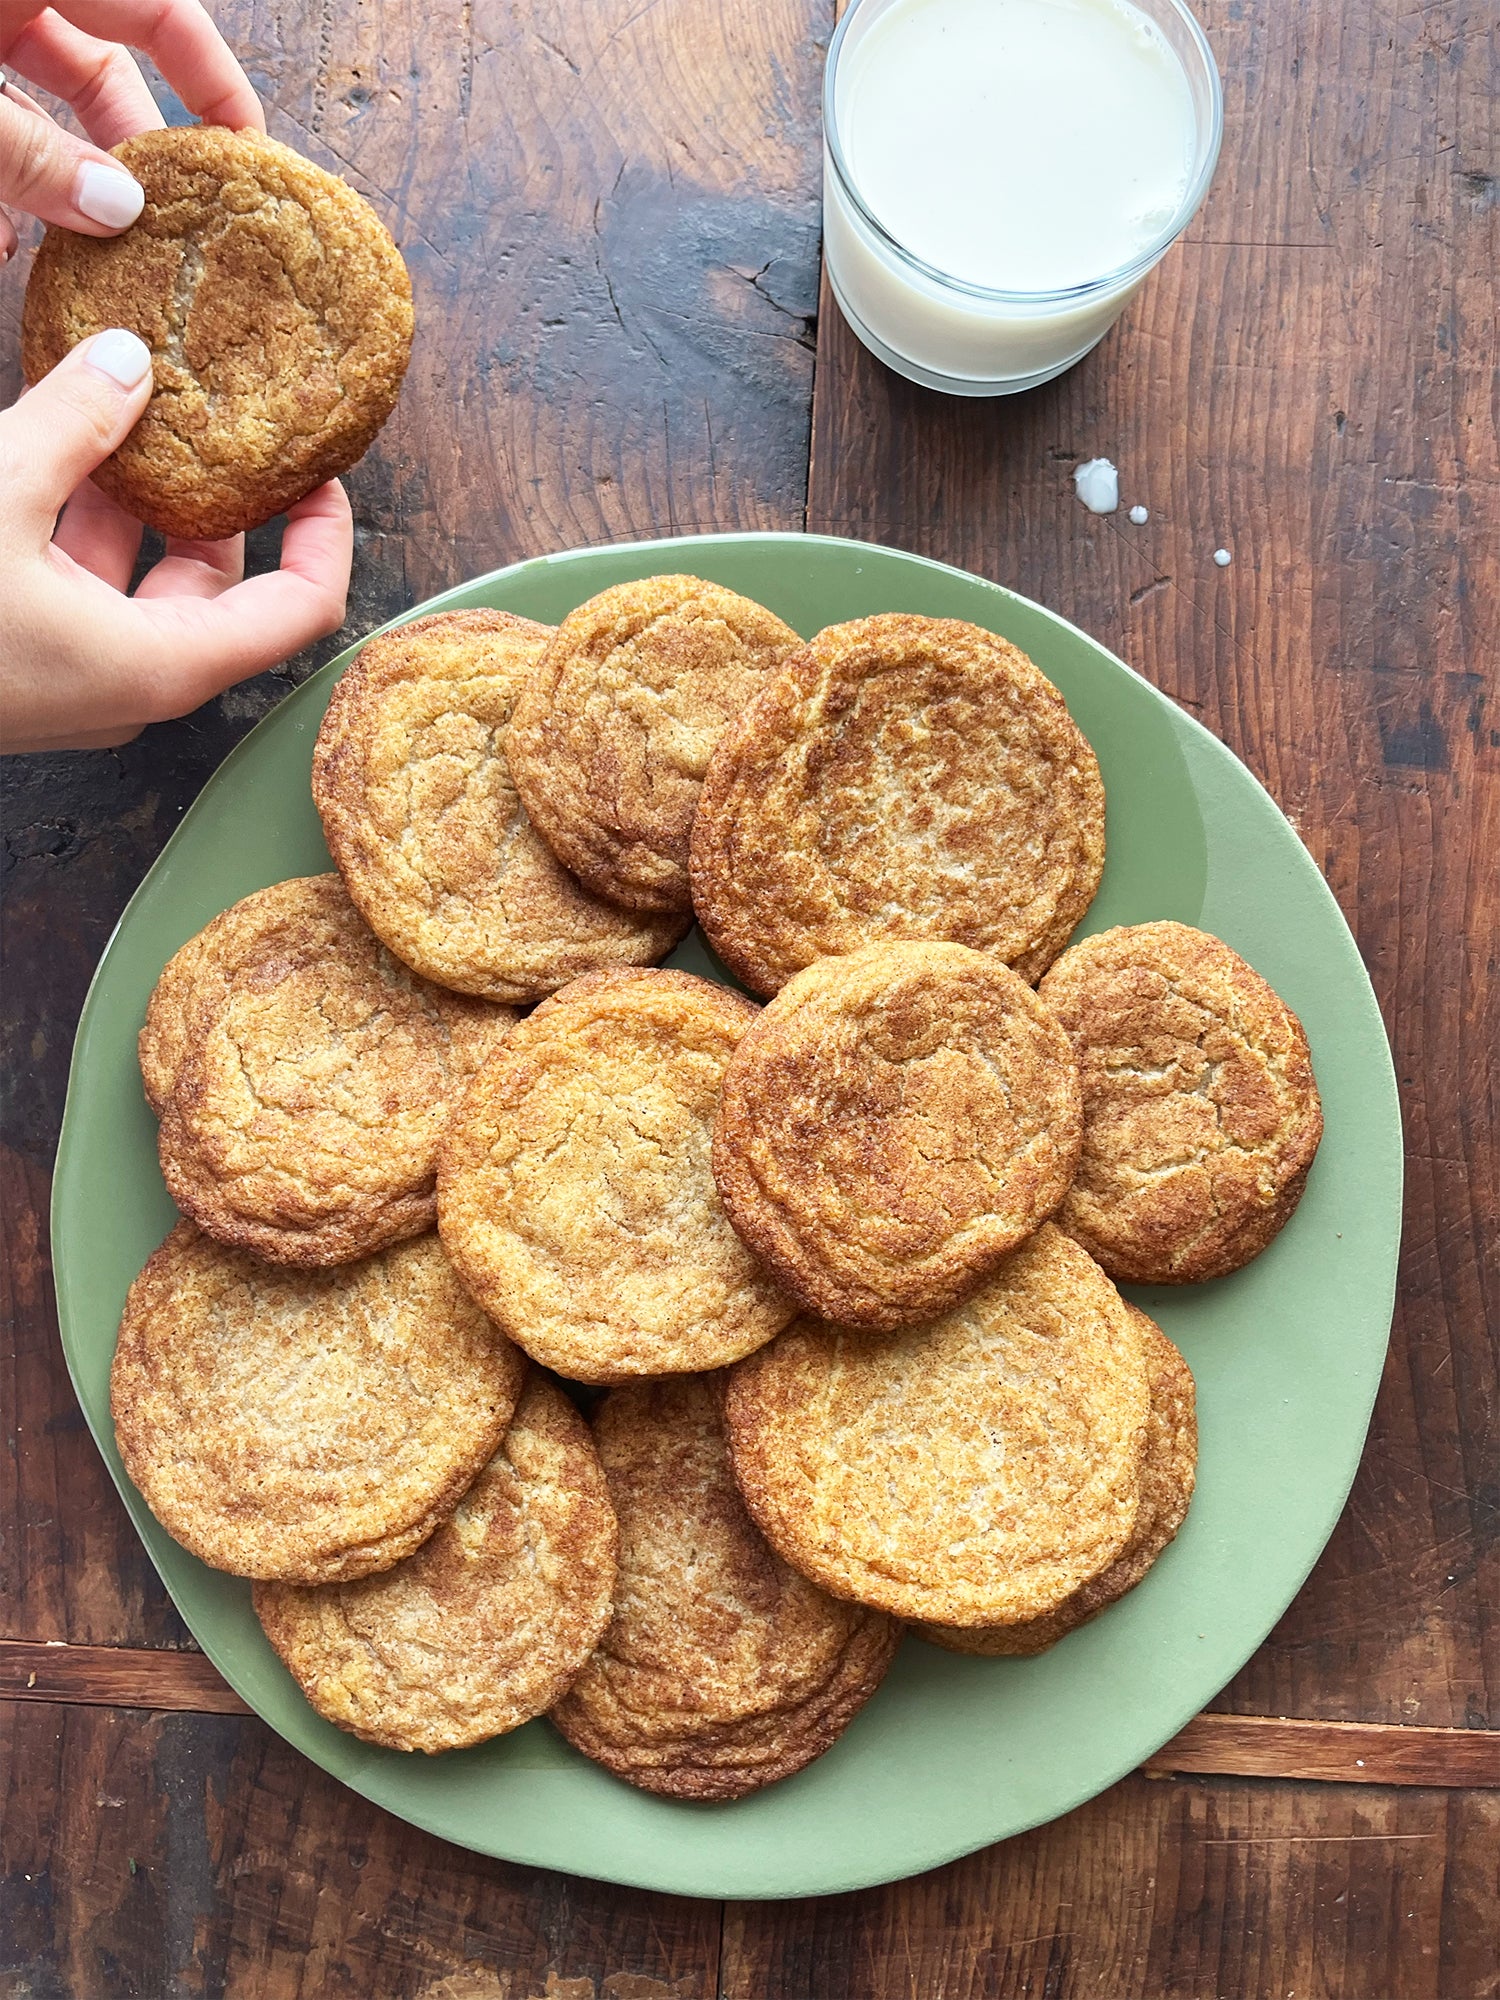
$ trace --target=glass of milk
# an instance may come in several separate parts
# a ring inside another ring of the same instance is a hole
[[[1219,75],[1204,35],[1181,0],[850,0],[830,47],[825,79],[825,256],[834,297],[859,338],[886,364],[918,383],[957,395],[990,396],[1028,389],[1066,371],[1094,346],[1193,215],[1209,186],[1223,131]]]

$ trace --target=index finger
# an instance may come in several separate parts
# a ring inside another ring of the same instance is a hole
[[[135,134],[161,126],[164,121],[135,62],[124,48],[86,35],[49,8],[36,16],[22,33],[0,46],[0,54],[31,82],[70,105],[92,142],[104,150]],[[6,95],[46,115],[23,93],[11,88]]]
[[[190,111],[207,123],[265,130],[261,105],[245,74],[199,0],[64,0],[56,9],[35,11],[38,25],[53,11],[86,33],[109,43],[125,43],[148,55]]]

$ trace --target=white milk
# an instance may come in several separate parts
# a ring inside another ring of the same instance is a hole
[[[1074,480],[1077,496],[1090,511],[1097,514],[1108,514],[1117,510],[1119,503],[1119,481],[1118,470],[1109,459],[1095,458],[1082,463],[1075,469]]]
[[[825,235],[830,277],[846,316],[877,353],[916,380],[976,395],[1027,387],[1069,366],[1096,342],[1202,199],[1217,151],[1220,116],[1219,82],[1204,40],[1179,0],[854,0],[833,46],[825,98]]]

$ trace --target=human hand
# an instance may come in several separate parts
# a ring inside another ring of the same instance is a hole
[[[352,555],[352,522],[343,489],[332,481],[290,509],[278,572],[243,581],[243,537],[213,544],[168,539],[164,557],[127,597],[143,528],[87,481],[87,476],[128,434],[150,398],[150,355],[135,335],[114,329],[83,343],[0,419],[0,605],[0,749],[98,748],[128,742],[147,722],[182,714],[229,686],[280,661],[341,623]],[[142,207],[139,184],[101,149],[164,122],[121,38],[148,52],[187,106],[207,122],[265,129],[259,101],[198,0],[64,0],[54,9],[30,0],[0,0],[0,61],[71,105],[94,145],[72,137],[12,85],[0,92],[0,199],[80,232],[105,237],[129,225]],[[0,265],[15,250],[15,231],[0,210]]]
[[[183,102],[205,122],[264,130],[262,107],[246,77],[198,0],[64,0],[55,8],[36,0],[0,0],[0,63],[71,105],[92,145],[68,133],[13,84],[0,88],[0,201],[85,234],[105,237],[129,225],[141,211],[142,193],[132,176],[104,150],[135,133],[161,126],[164,121],[125,42],[149,54]],[[14,254],[17,239],[10,220],[0,211],[0,265]]]
[[[0,744],[6,751],[106,747],[128,742],[150,721],[181,715],[236,682],[271,666],[342,623],[352,552],[352,519],[343,488],[332,480],[289,510],[279,570],[243,581],[243,537],[215,544],[168,539],[164,556],[127,597],[143,528],[86,481],[86,474],[120,443],[141,414],[150,394],[150,352],[133,333],[113,329],[91,337],[0,416],[0,499],[7,529],[0,541],[0,601],[6,616],[0,639]]]

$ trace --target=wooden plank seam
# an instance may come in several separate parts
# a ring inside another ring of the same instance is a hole
[[[1148,1776],[1205,1775],[1417,1787],[1500,1789],[1500,1732],[1204,1712],[1142,1766]],[[199,1653],[0,1639],[0,1698],[105,1707],[243,1715],[254,1713]]]

